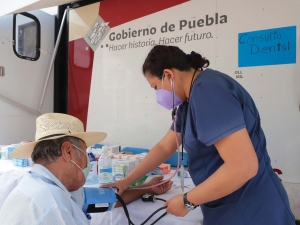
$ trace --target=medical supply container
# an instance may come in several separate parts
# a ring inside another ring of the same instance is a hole
[[[98,161],[98,173],[99,183],[100,185],[105,184],[111,183],[113,182],[112,167],[112,158],[111,158],[109,153],[108,152],[107,146],[103,146],[102,149],[102,153]]]
[[[11,159],[10,155],[13,150],[18,146],[16,145],[9,145],[7,146],[6,147],[7,155],[8,159]]]
[[[87,150],[86,151],[90,161],[90,169],[86,182],[87,185],[96,184],[98,183],[97,165],[97,161],[91,150],[91,148],[87,148]]]

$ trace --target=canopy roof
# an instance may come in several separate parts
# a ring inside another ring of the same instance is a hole
[[[0,11],[0,17],[8,14],[12,14],[21,12],[25,12],[39,9],[46,8],[59,5],[63,5],[66,4],[81,1],[79,0],[13,0],[9,1],[5,0],[0,0],[0,6],[1,4]]]

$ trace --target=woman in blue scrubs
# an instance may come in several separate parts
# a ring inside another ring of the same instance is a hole
[[[175,135],[177,135],[180,144],[182,143],[187,153],[189,162],[189,171],[195,187],[187,193],[175,196],[167,202],[167,212],[177,216],[184,216],[197,206],[201,207],[204,219],[203,225],[288,225],[295,224],[295,219],[290,208],[287,194],[278,177],[272,169],[266,146],[266,139],[261,127],[259,113],[249,93],[237,82],[229,76],[218,71],[206,68],[210,62],[195,52],[187,55],[177,47],[157,45],[150,51],[143,65],[143,72],[151,87],[157,91],[157,102],[168,109],[178,105],[176,125],[173,123],[170,129],[160,142],[156,144],[144,160],[126,178],[111,185],[119,187],[120,193],[127,188],[131,183],[168,159],[177,149]]]

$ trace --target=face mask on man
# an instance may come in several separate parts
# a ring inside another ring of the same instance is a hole
[[[78,147],[72,144],[72,146],[73,146],[77,149],[81,151],[86,155],[87,161],[87,165],[83,170],[80,166],[79,168],[79,165],[72,160],[70,161],[73,162],[83,173],[85,178],[85,182],[86,181],[89,174],[90,168],[90,161],[88,156],[87,153],[82,150]]]
[[[181,104],[182,104],[182,101],[175,92],[174,84],[172,78],[170,78],[171,85],[172,87],[172,91],[170,91],[163,89],[163,84],[164,76],[163,74],[162,81],[162,88],[157,90],[156,91],[156,95],[157,103],[169,110],[175,108]]]

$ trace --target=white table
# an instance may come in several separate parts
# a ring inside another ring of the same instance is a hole
[[[11,160],[1,160],[0,158],[0,174],[8,171],[25,171],[25,172],[30,170],[32,168],[30,167],[21,167],[13,166],[13,164]]]
[[[146,219],[156,210],[163,206],[163,202],[158,200],[154,203],[150,202],[144,202],[140,199],[137,200],[127,205],[130,217],[133,223],[138,225],[142,223]],[[102,224],[109,225],[124,225],[128,224],[124,211],[122,207],[116,208],[109,212],[91,214],[92,216],[91,225],[98,225]],[[190,212],[184,217],[178,217],[168,214],[161,219],[155,224],[160,225],[201,225],[203,220],[201,209],[198,206],[196,209]],[[156,196],[160,198],[167,200],[176,195],[183,193],[180,187],[179,179],[176,175],[173,179],[174,184],[170,191],[164,194]],[[192,182],[191,178],[185,178],[185,184],[189,187],[185,187],[185,192],[189,190],[194,186]],[[162,210],[151,218],[146,224],[150,224],[153,222],[161,215],[166,211]],[[174,171],[173,171],[168,174],[164,177],[166,178],[170,177]]]

